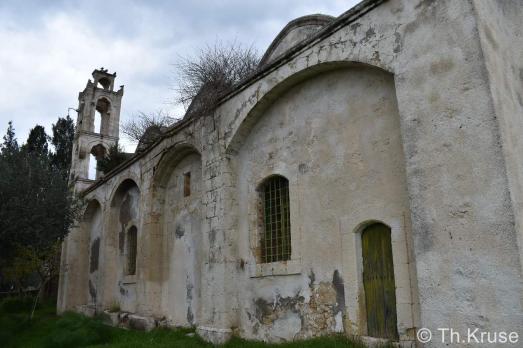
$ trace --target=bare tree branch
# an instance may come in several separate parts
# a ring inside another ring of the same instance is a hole
[[[255,72],[260,59],[256,50],[251,47],[245,47],[236,43],[223,43],[219,41],[212,46],[207,46],[201,49],[197,57],[181,57],[179,63],[175,64],[179,79],[178,86],[176,90],[177,94],[176,102],[181,103],[186,109],[186,116],[200,115],[212,111],[220,97],[232,89],[238,83]]]
[[[186,110],[186,117],[205,114],[211,112],[215,107],[220,97],[229,91],[237,84],[255,72],[260,59],[258,53],[251,47],[246,48],[234,42],[230,43],[223,43],[219,41],[212,46],[207,46],[200,50],[196,57],[181,57],[179,63],[174,65],[178,72],[179,83],[176,89],[177,95],[175,101],[183,105]],[[153,143],[171,126],[178,120],[165,112],[161,110],[154,113],[139,112],[130,120],[122,124],[121,130],[132,142],[138,142],[137,152],[142,151]]]
[[[131,119],[121,125],[121,130],[132,142],[138,142],[138,150],[145,148],[151,144],[168,128],[174,124],[177,120],[166,112],[161,110],[159,110],[154,113],[139,112]]]

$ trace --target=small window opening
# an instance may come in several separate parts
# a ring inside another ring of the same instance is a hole
[[[263,263],[268,263],[273,262],[290,260],[291,256],[290,212],[289,197],[289,184],[286,178],[279,176],[273,176],[264,183],[260,191],[263,208],[263,232],[261,238],[261,259]]]
[[[191,192],[191,174],[192,173],[188,172],[184,174],[184,197],[186,197],[190,196]]]
[[[127,270],[126,275],[136,275],[137,243],[137,227],[133,226],[128,229],[127,235]]]

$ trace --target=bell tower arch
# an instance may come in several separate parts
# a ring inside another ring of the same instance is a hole
[[[110,73],[103,67],[92,72],[93,80],[89,79],[85,88],[79,95],[78,115],[75,136],[74,140],[70,179],[75,182],[75,188],[80,190],[88,186],[102,174],[96,168],[96,162],[104,156],[112,145],[119,141],[119,125],[121,102],[125,88],[121,86],[116,92],[114,88],[116,73]]]

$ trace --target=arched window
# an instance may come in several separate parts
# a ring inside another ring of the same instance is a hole
[[[263,232],[261,235],[261,261],[265,263],[290,260],[291,256],[290,210],[289,201],[289,184],[287,179],[281,176],[272,176],[265,180],[260,189],[260,202],[262,206],[263,222]]]
[[[127,269],[126,275],[136,275],[137,243],[137,229],[134,225],[128,229],[127,234]]]
[[[91,180],[96,180],[97,178],[97,160],[95,156],[91,153],[90,155],[89,153],[88,175],[88,179]]]
[[[99,110],[95,110],[94,121],[94,133],[95,133],[99,134],[101,131],[102,115]]]
[[[105,155],[106,154],[106,150],[104,146],[100,144],[97,145],[92,147],[90,154],[88,168],[88,179],[93,180],[95,180],[99,178],[100,170],[99,172],[98,165],[98,161],[102,159]]]
[[[108,90],[109,89],[111,85],[111,81],[107,78],[103,77],[98,80],[97,87],[102,88],[106,90]]]
[[[98,134],[107,135],[109,134],[109,122],[111,106],[110,102],[104,96],[97,101],[95,108],[95,114],[94,127],[93,131]]]

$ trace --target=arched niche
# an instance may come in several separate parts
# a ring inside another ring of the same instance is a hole
[[[148,291],[149,307],[155,316],[165,316],[173,325],[186,326],[193,326],[198,322],[200,307],[200,301],[201,263],[203,258],[201,254],[202,236],[201,230],[202,212],[201,200],[202,196],[202,166],[200,153],[191,145],[183,144],[172,148],[161,158],[155,170],[155,175],[153,179],[152,207],[151,220],[147,225],[149,238],[147,248],[150,252],[146,255],[150,261],[146,277],[147,281],[152,285]]]
[[[117,305],[124,311],[132,312],[136,312],[137,306],[137,284],[139,280],[140,269],[143,265],[140,258],[140,247],[143,237],[140,220],[141,218],[141,192],[136,182],[130,178],[126,178],[117,185],[110,198],[109,215],[107,221],[107,233],[105,234],[104,253],[104,269],[105,273],[104,280],[104,293],[103,303],[106,308]],[[128,241],[128,231],[133,225],[136,229],[136,271],[133,275],[128,274],[128,259],[129,255],[127,251]]]
[[[82,303],[95,310],[96,310],[99,299],[100,279],[100,246],[103,227],[103,222],[102,209],[99,201],[95,199],[91,199],[87,204],[84,214],[80,223],[80,232],[82,236],[81,240],[78,245],[82,245],[77,255],[78,262],[81,263],[79,276],[83,278],[80,282],[84,290],[80,295]]]
[[[356,257],[358,250],[351,238],[341,236],[363,220],[361,216],[388,217],[382,221],[394,221],[393,236],[394,265],[396,274],[404,276],[398,294],[398,333],[401,339],[407,339],[414,326],[415,299],[408,294],[415,293],[415,271],[407,260],[411,259],[408,249],[410,214],[400,122],[395,87],[394,75],[382,69],[363,64],[331,63],[308,69],[286,79],[262,98],[236,125],[227,148],[234,175],[235,205],[232,209],[237,217],[239,259],[256,266],[257,272],[248,279],[246,285],[238,288],[239,297],[244,299],[243,303],[252,303],[261,295],[260,284],[265,284],[264,292],[280,293],[291,286],[300,287],[299,282],[292,283],[295,276],[313,270],[316,284],[332,281],[332,273],[339,272],[344,284],[344,306],[336,307],[339,313],[329,313],[336,324],[327,329],[334,331],[348,325],[353,332],[366,334],[364,314],[355,298],[359,291],[357,279],[360,275]],[[275,173],[279,173],[289,179],[290,220],[292,247],[292,268],[282,262],[271,264],[270,272],[265,272],[257,260],[253,247],[258,239],[256,234],[258,221],[257,186],[260,180]],[[260,327],[257,333],[252,331],[252,324],[241,327],[251,337],[276,334],[270,325]],[[240,323],[247,323],[256,311],[255,306],[246,306],[240,313]],[[269,286],[266,276],[276,273],[281,277],[272,278]],[[306,316],[302,326],[311,327]],[[325,301],[325,306],[336,306]],[[245,288],[254,289],[250,294]],[[351,318],[346,324],[343,318]]]
[[[264,94],[261,97],[251,109],[246,111],[233,125],[230,138],[226,140],[226,151],[233,154],[238,151],[252,128],[257,121],[273,103],[295,86],[322,75],[337,71],[342,71],[348,69],[365,69],[375,71],[380,71],[393,79],[393,74],[381,67],[371,65],[366,63],[353,61],[331,61],[317,64],[301,70],[285,78]]]

